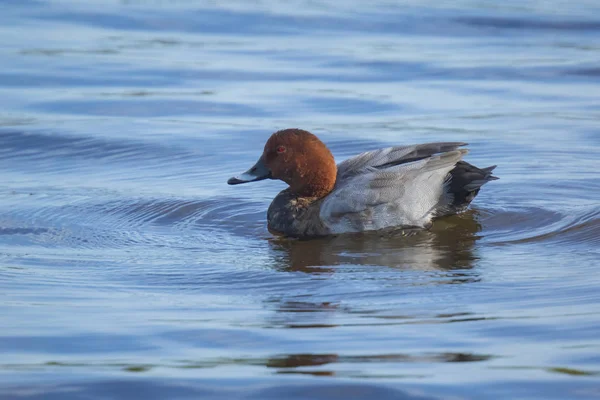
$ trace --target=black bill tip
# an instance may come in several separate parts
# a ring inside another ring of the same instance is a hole
[[[231,185],[235,185],[245,183],[248,181],[244,181],[239,179],[235,177],[233,177],[228,179],[227,184]]]

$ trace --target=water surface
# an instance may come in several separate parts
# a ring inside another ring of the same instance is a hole
[[[492,4],[470,0],[449,3],[297,1],[293,2],[129,1],[27,1],[3,1],[0,16],[0,343],[0,394],[3,399],[199,398],[232,399],[331,398],[432,399],[451,398],[590,399],[600,397],[600,158],[600,12],[597,2],[525,1]],[[441,140],[470,142],[468,161],[483,167],[497,163],[499,180],[486,185],[468,213],[438,221],[431,231],[411,236],[371,234],[298,241],[275,238],[266,231],[266,207],[284,184],[273,180],[230,188],[225,181],[255,163],[270,132],[287,127],[307,128],[321,137],[340,160],[363,151],[391,145]]]

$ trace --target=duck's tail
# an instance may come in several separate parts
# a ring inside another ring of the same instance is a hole
[[[454,168],[448,174],[445,200],[436,211],[436,217],[457,213],[464,211],[479,192],[480,188],[489,181],[500,179],[492,175],[492,171],[496,168],[496,165],[484,168],[478,168],[464,161],[459,161]]]

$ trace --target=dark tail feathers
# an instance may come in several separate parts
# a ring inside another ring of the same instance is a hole
[[[478,168],[464,161],[459,161],[456,165],[454,169],[449,172],[447,192],[450,194],[451,202],[442,206],[437,212],[437,216],[447,215],[464,211],[479,192],[481,186],[490,181],[500,179],[492,175],[492,171],[496,168],[496,165],[484,168]]]

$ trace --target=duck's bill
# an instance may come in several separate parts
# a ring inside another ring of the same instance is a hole
[[[247,171],[240,175],[235,177],[230,178],[227,182],[230,185],[242,184],[245,183],[259,181],[271,178],[271,172],[264,163],[262,156],[254,166]]]

